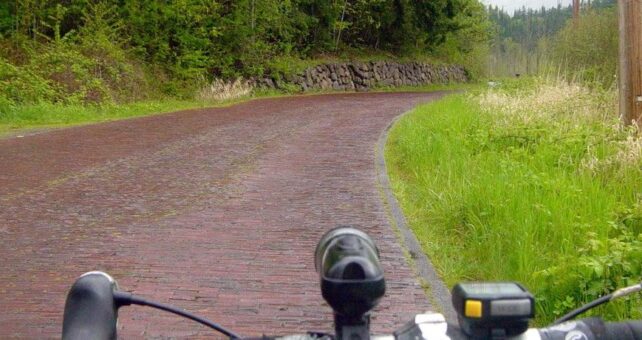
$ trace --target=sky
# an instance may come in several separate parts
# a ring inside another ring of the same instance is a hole
[[[572,4],[572,0],[482,0],[481,2],[487,5],[492,4],[500,7],[503,7],[506,12],[512,15],[513,11],[520,8],[524,6],[537,9],[541,8],[542,6],[549,7],[556,7],[559,1],[564,7]]]

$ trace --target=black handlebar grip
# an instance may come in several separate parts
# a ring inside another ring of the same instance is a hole
[[[612,322],[604,322],[601,318],[595,317],[568,322],[548,328],[539,329],[541,340],[587,339],[585,340],[642,340],[642,321]]]
[[[85,339],[108,340],[116,339],[117,331],[117,306],[114,300],[114,291],[117,287],[115,282],[108,274],[101,272],[89,272],[80,276],[71,288],[67,296],[64,313],[62,336],[62,340],[76,340]]]
[[[628,322],[606,323],[605,326],[606,331],[605,334],[605,339],[621,339],[642,340],[642,321],[626,321]]]

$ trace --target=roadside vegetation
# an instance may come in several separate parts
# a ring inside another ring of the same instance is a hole
[[[252,88],[237,81],[226,82],[218,81],[204,87],[197,92],[194,97],[185,99],[170,97],[151,99],[122,103],[104,103],[97,105],[42,103],[13,106],[0,115],[0,136],[28,133],[32,130],[36,131],[68,126],[110,121],[191,109],[226,106],[253,99],[292,95],[286,91]],[[424,92],[451,90],[463,90],[476,88],[478,83],[460,84],[439,84],[416,86],[383,87],[372,89],[373,92],[411,92],[415,91]],[[321,90],[305,92],[308,95],[323,94]]]
[[[489,12],[494,28],[489,65],[490,76],[496,79],[486,89],[449,97],[441,102],[421,107],[400,120],[390,133],[386,154],[393,185],[411,227],[448,285],[464,280],[513,280],[523,283],[536,295],[539,324],[544,324],[587,302],[620,288],[640,282],[642,273],[642,139],[636,129],[623,126],[618,115],[616,79],[618,42],[615,0],[584,2],[579,20],[571,19],[571,8],[520,10],[512,16],[490,6]],[[610,319],[642,318],[642,300],[639,296],[598,309],[593,313]]]
[[[232,100],[222,101],[221,102],[166,98],[164,99],[139,101],[120,104],[106,103],[99,105],[68,104],[64,105],[48,103],[44,103],[16,106],[7,110],[0,115],[0,135],[29,132],[24,130],[40,130],[75,125],[124,119],[148,115],[165,113],[174,111],[207,107],[230,104],[236,102]],[[236,100],[242,100],[249,97],[241,97]]]
[[[386,153],[394,189],[400,200],[411,227],[448,285],[464,280],[514,280],[525,284],[536,296],[540,323],[551,320],[582,304],[619,288],[639,282],[642,277],[642,181],[642,140],[635,130],[622,128],[616,114],[616,96],[613,90],[597,90],[563,80],[537,78],[506,83],[498,88],[465,95],[457,95],[440,102],[420,107],[400,120],[391,131]],[[602,316],[617,319],[642,317],[642,300],[638,297],[597,311]]]
[[[71,124],[152,113],[159,106],[161,111],[211,105],[224,101],[267,94],[252,88],[245,80],[269,76],[279,77],[299,72],[310,66],[329,61],[412,60],[440,63],[459,63],[465,65],[471,76],[481,76],[484,63],[490,25],[483,7],[477,0],[441,0],[424,3],[409,1],[327,1],[323,0],[263,1],[250,0],[230,1],[132,1],[128,0],[68,1],[18,0],[0,2],[0,130],[30,126]],[[289,93],[296,90],[284,86],[279,93]]]

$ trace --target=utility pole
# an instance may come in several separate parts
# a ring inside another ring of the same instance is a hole
[[[619,52],[620,56],[619,65],[619,84],[620,106],[620,116],[622,121],[626,126],[634,123],[641,127],[642,109],[642,4],[642,0],[618,0],[619,14],[619,22],[620,42]]]

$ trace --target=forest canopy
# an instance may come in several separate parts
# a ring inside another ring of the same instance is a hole
[[[207,74],[224,77],[261,74],[266,71],[266,61],[284,55],[306,58],[349,50],[372,50],[400,55],[425,54],[448,58],[440,48],[448,43],[460,48],[450,53],[466,52],[475,42],[484,43],[488,40],[488,29],[484,7],[476,0],[223,0],[215,1],[193,0],[151,0],[147,1],[129,0],[18,0],[0,3],[0,36],[13,47],[1,54],[13,63],[25,63],[25,46],[34,48],[33,43],[65,42],[79,45],[98,44],[101,48],[121,50],[147,64],[162,68],[173,77],[186,78]]]

